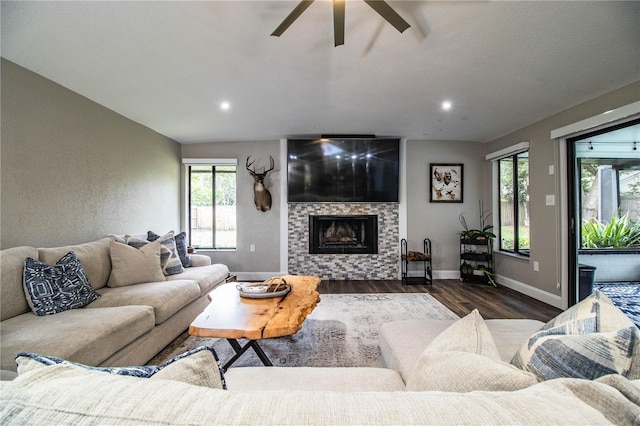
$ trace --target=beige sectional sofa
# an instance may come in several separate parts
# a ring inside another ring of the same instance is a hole
[[[225,280],[229,272],[224,264],[212,264],[209,256],[191,255],[192,265],[181,273],[156,282],[148,282],[113,288],[107,286],[112,266],[109,246],[118,235],[83,244],[51,248],[17,247],[0,251],[0,298],[1,302],[0,325],[1,369],[16,371],[14,358],[20,351],[45,354],[94,366],[142,365],[187,329],[190,323],[208,304],[207,293]],[[82,264],[91,285],[101,297],[83,308],[67,310],[53,315],[36,316],[30,309],[23,288],[23,274],[25,259],[29,257],[53,265],[69,251],[73,251]]]
[[[570,424],[581,425],[598,424],[637,425],[640,421],[640,384],[618,375],[609,375],[596,380],[556,379],[530,385],[514,391],[410,391],[398,371],[386,368],[232,367],[225,374],[227,390],[220,389],[220,385],[194,385],[194,377],[204,377],[219,367],[215,362],[198,359],[178,372],[165,370],[164,378],[158,380],[119,376],[91,371],[67,365],[53,365],[26,371],[13,381],[1,383],[0,421],[4,424],[116,424],[317,425],[427,425],[495,424],[524,425]],[[394,322],[386,326],[380,336],[383,345],[405,347],[412,334],[420,336],[413,343],[413,354],[432,344],[452,322],[435,321]],[[495,344],[504,348],[516,344],[517,335],[523,336],[541,324],[519,320],[494,320],[489,327],[499,331]],[[400,367],[410,377],[416,360],[400,357]],[[389,359],[391,352],[383,351],[386,364],[397,362]],[[465,375],[474,376],[474,371],[460,367]],[[60,388],[74,389],[74,392],[57,392]],[[476,336],[468,336],[475,344]]]
[[[420,320],[391,322],[381,326],[379,336],[383,363],[390,368],[233,367],[224,372],[224,381],[220,380],[219,364],[209,350],[200,350],[172,361],[143,378],[118,375],[61,362],[51,363],[25,356],[20,358],[19,376],[12,381],[0,382],[0,424],[149,424],[374,425],[483,424],[536,425],[559,424],[591,425],[595,424],[640,425],[640,330],[604,297],[596,293],[546,324],[531,320],[484,320],[476,311],[457,321]],[[620,369],[588,379],[565,375],[560,378],[543,378],[538,362],[528,357],[527,351],[544,349],[547,343],[566,345],[568,354],[585,349],[584,356],[573,359],[571,368],[592,371],[591,365],[600,365]],[[524,364],[519,367],[512,363],[516,358]],[[592,354],[594,364],[586,362]]]

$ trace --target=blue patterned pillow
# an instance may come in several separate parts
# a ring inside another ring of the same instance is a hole
[[[39,316],[54,314],[73,309],[80,308],[92,302],[100,297],[91,286],[81,263],[74,252],[69,252],[52,266],[29,257],[25,261],[23,286],[28,304],[34,313]]]
[[[183,230],[181,233],[174,235],[176,245],[176,249],[181,262],[183,267],[187,268],[192,266],[191,259],[188,253],[186,239],[186,234]],[[152,242],[161,237],[152,231],[148,231],[147,236],[147,240]]]
[[[217,354],[211,346],[201,346],[179,355],[157,366],[106,367],[95,367],[64,360],[56,357],[29,353],[20,353],[15,357],[18,368],[18,374],[24,374],[29,371],[51,365],[68,365],[78,368],[116,375],[155,379],[180,381],[200,386],[221,389],[226,389],[226,384]]]
[[[592,295],[580,302],[550,321],[540,330],[532,335],[514,356],[511,363],[517,367],[533,373],[541,380],[546,380],[565,377],[579,378],[592,380],[605,375],[614,374],[625,376],[629,374],[640,339],[640,331],[626,315],[621,311],[602,293],[595,291]]]
[[[159,238],[161,247],[160,254],[160,260],[162,271],[165,276],[178,274],[184,272],[184,269],[177,253],[175,239],[172,231],[160,237]],[[126,238],[127,244],[131,246],[139,249],[150,242],[150,240],[145,240],[134,237],[128,236]]]

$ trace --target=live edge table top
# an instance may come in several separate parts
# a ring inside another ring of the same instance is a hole
[[[284,297],[257,299],[241,297],[235,283],[223,284],[210,293],[211,304],[192,322],[189,328],[189,333],[194,336],[234,339],[242,338],[254,340],[292,335],[300,330],[305,319],[313,310],[320,300],[320,296],[316,289],[320,282],[319,277],[309,276],[283,276],[287,283],[291,285],[291,291]]]

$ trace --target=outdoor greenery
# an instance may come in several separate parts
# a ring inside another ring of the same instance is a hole
[[[191,206],[213,206],[212,192],[213,178],[212,167],[199,167],[193,166],[191,176]],[[216,205],[235,205],[236,201],[236,183],[235,166],[229,167],[221,166],[217,166],[215,171],[216,187],[215,197]]]
[[[499,168],[500,226],[500,249],[511,251],[520,254],[527,254],[530,247],[529,242],[529,163],[528,152],[523,152],[515,155],[503,158],[498,162]],[[518,238],[516,242],[514,236],[517,232]]]
[[[514,248],[514,227],[503,227],[500,232],[500,236],[502,244],[502,247],[509,248]],[[519,233],[519,247],[530,247],[530,242],[529,229],[524,226],[520,226]]]
[[[629,218],[627,214],[622,216],[618,215],[613,216],[608,223],[603,223],[596,219],[584,220],[582,227],[582,246],[585,248],[617,248],[640,247],[640,222],[632,222]]]

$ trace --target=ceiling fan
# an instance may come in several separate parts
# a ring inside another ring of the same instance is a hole
[[[362,0],[367,4],[401,33],[411,26],[383,0]],[[334,39],[335,46],[344,45],[345,21],[345,0],[333,0]],[[282,22],[271,35],[280,37],[289,27],[315,0],[302,0],[286,18]]]

